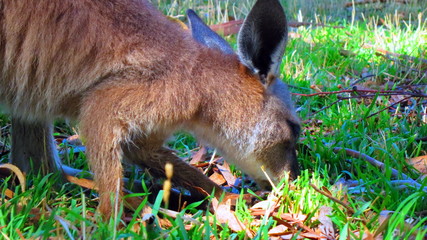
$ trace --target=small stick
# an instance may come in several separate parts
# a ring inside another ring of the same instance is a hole
[[[366,119],[376,115],[388,109],[389,109],[394,106],[411,98],[412,97],[409,97],[402,99],[392,104],[391,105],[376,112],[371,114],[365,118]],[[361,119],[358,120],[361,121],[364,119],[362,117]]]
[[[417,186],[412,180],[394,180],[389,182],[391,183],[391,184],[396,186],[397,187],[407,188],[408,186],[409,185],[414,187],[418,187]]]
[[[226,36],[234,34],[236,34],[239,32],[240,28],[243,24],[244,20],[238,19],[240,20],[233,20],[228,22],[212,25],[210,25],[210,28],[214,31],[221,34],[221,35]],[[314,26],[321,27],[340,28],[345,28],[342,26],[331,26],[323,24],[316,24],[308,22],[288,22],[288,26],[293,28],[297,28],[303,26]]]
[[[368,90],[348,89],[350,90],[345,90],[326,92],[320,92],[308,94],[296,93],[290,93],[293,95],[309,97],[321,95],[330,95],[344,93],[368,93],[379,94],[398,95],[406,95],[414,97],[418,97],[427,98],[427,94],[417,93],[402,91],[397,91],[389,90],[385,91],[377,90]]]
[[[335,101],[329,105],[328,105],[324,107],[323,107],[317,111],[309,115],[308,118],[309,119],[313,116],[331,107],[339,102],[340,102],[343,100],[339,98],[339,99]]]
[[[314,190],[327,197],[333,201],[341,205],[352,215],[355,213],[354,209],[348,206],[347,204],[340,200],[332,196],[328,193],[319,189],[315,185],[310,183],[310,185]]]
[[[345,7],[350,7],[354,5],[360,5],[373,3],[382,2],[380,3],[385,3],[388,1],[386,0],[360,0],[352,2],[347,2],[345,5]],[[395,0],[395,2],[399,3],[406,4],[410,1],[408,0]]]
[[[427,137],[418,137],[420,138],[416,138],[415,141],[420,142],[427,142]]]
[[[391,52],[381,48],[375,48],[375,46],[366,43],[362,45],[363,48],[372,49],[373,49],[377,52],[384,54],[387,56],[391,56],[405,59],[413,62],[416,61],[420,61],[426,64],[427,64],[427,59],[420,58],[414,57],[407,55],[395,53]]]
[[[372,165],[379,168],[384,172],[387,166],[383,163],[367,155],[351,149],[338,147],[336,147],[332,150],[336,153],[341,152],[343,149],[347,155],[352,157],[361,159],[366,161]],[[402,179],[403,179],[411,182],[413,186],[414,186],[421,189],[422,185],[403,173],[401,173],[397,170],[390,167],[392,176],[398,179],[400,175]],[[427,186],[422,189],[427,192]]]
[[[354,86],[360,82],[365,80],[366,79],[373,77],[377,77],[376,76],[375,74],[369,74],[367,75],[362,77],[354,82],[350,84],[350,86]]]
[[[1,152],[0,150],[0,158],[10,153],[10,150],[3,150],[3,148]]]
[[[294,222],[299,228],[303,229],[308,232],[312,234],[319,235],[315,232],[309,227],[304,224],[299,220],[292,218],[288,217],[284,214],[283,214],[280,216],[281,218],[274,216],[272,216],[273,219],[279,223],[284,225],[287,226],[283,223],[287,223],[283,220]],[[284,219],[281,219],[282,218]]]
[[[402,94],[385,93],[381,94],[373,94],[359,95],[347,97],[337,96],[338,99],[343,100],[353,99],[360,98],[373,98],[379,96],[402,96]],[[412,96],[407,99],[414,97]]]
[[[371,98],[377,96],[387,96],[396,95],[394,94],[380,94],[378,95],[361,95],[348,97],[344,97],[338,96],[338,100],[335,101],[329,105],[326,106],[313,113],[312,113],[308,116],[311,117],[323,111],[344,100],[359,98]],[[394,106],[395,105],[411,98],[412,97],[407,97],[409,98],[405,98],[379,111],[368,116],[367,118],[371,117],[381,112]],[[363,120],[364,119],[359,119],[359,121]],[[309,121],[304,121],[307,122]]]
[[[215,148],[214,151],[212,155],[207,168],[205,169],[204,174],[206,175],[208,171],[209,171],[215,160],[215,156],[217,151]]]
[[[345,28],[342,26],[333,26],[322,24],[316,24],[308,22],[288,22],[288,26],[290,27],[297,28],[303,26],[310,26],[323,27],[327,27],[339,29]]]

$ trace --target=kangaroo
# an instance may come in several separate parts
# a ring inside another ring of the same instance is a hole
[[[0,0],[0,103],[5,106],[12,119],[12,139],[11,162],[26,172],[36,171],[51,172],[61,167],[52,136],[52,121],[57,118],[77,120],[87,149],[87,157],[99,191],[100,200],[99,211],[107,218],[111,213],[110,194],[115,192],[123,171],[121,161],[125,160],[150,170],[155,177],[163,177],[165,163],[172,163],[174,171],[172,181],[190,188],[199,187],[208,192],[222,193],[221,188],[196,169],[182,161],[169,149],[163,146],[165,139],[177,130],[186,130],[215,147],[231,162],[235,164],[264,187],[268,186],[267,178],[261,169],[262,165],[271,179],[277,182],[288,171],[293,179],[299,175],[295,146],[300,132],[300,123],[295,111],[286,85],[276,78],[287,39],[286,17],[278,0],[258,0],[245,21],[238,38],[238,56],[228,44],[208,28],[192,10],[188,12],[192,35],[170,21],[145,0]]]

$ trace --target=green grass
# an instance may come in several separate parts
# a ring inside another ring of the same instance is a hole
[[[321,206],[332,207],[331,219],[340,239],[363,239],[358,233],[381,233],[384,239],[423,239],[427,233],[427,193],[419,188],[400,188],[393,185],[392,168],[408,175],[426,187],[427,181],[405,160],[426,154],[426,143],[415,139],[427,136],[427,125],[423,117],[426,113],[426,98],[412,98],[412,105],[402,104],[396,105],[393,111],[384,111],[371,116],[389,106],[394,100],[387,96],[378,96],[375,100],[355,98],[337,102],[338,96],[347,97],[351,95],[343,94],[309,96],[294,96],[300,118],[304,121],[299,151],[299,161],[303,170],[300,179],[291,187],[284,178],[283,186],[273,194],[281,200],[276,214],[291,213],[309,216],[304,224],[314,229],[318,226],[319,222],[310,218],[316,217]],[[401,59],[397,61],[375,54],[375,49],[384,49],[394,53],[427,59],[427,29],[425,1],[414,1],[410,4],[404,5],[393,2],[386,4],[374,4],[357,7],[355,12],[343,7],[344,1],[328,0],[315,0],[303,3],[299,1],[287,1],[285,5],[289,18],[315,22],[326,22],[331,26],[343,26],[343,28],[317,27],[301,27],[295,30],[300,36],[289,40],[282,66],[282,78],[291,86],[291,91],[297,93],[314,93],[316,88],[326,92],[350,89],[352,84],[367,73],[375,77],[358,82],[358,87],[392,90],[405,85],[419,86],[420,91],[426,91],[427,77],[427,67],[420,62]],[[68,183],[62,186],[56,184],[59,180],[58,174],[44,176],[27,176],[30,188],[23,193],[19,187],[11,189],[16,193],[12,199],[3,197],[7,188],[12,188],[12,179],[6,178],[1,181],[2,196],[0,208],[0,239],[20,239],[21,235],[29,239],[46,239],[52,236],[69,239],[117,239],[126,238],[137,239],[155,236],[161,239],[245,239],[245,232],[234,232],[226,225],[219,226],[218,220],[211,212],[196,209],[196,204],[187,206],[176,218],[167,217],[172,226],[153,231],[142,224],[137,214],[121,209],[116,217],[105,224],[96,213],[97,198],[96,192]],[[153,1],[165,13],[183,20],[186,8],[195,8],[211,24],[226,21],[229,17],[240,18],[247,14],[253,1]],[[235,209],[236,216],[256,233],[255,238],[264,240],[269,230],[278,223],[271,218],[257,219],[249,214],[248,205],[239,200]],[[177,150],[181,157],[187,158],[197,146],[194,137],[181,132],[168,142],[169,146]],[[384,172],[362,160],[333,152],[334,147],[351,148],[385,163],[388,169]],[[65,158],[66,163],[80,169],[87,169],[85,156],[70,153]],[[4,115],[0,117],[1,141],[8,146],[10,142],[8,119]],[[310,184],[328,189],[332,197],[343,201],[353,212],[316,191]],[[363,181],[354,188],[344,189],[335,184],[341,179]],[[388,225],[380,225],[380,213],[385,210],[392,211]],[[184,213],[191,214],[193,219],[199,222],[188,229],[183,217]],[[142,175],[129,167],[130,179],[140,179]],[[413,220],[411,229],[404,228],[407,220]],[[158,202],[153,204],[154,211],[158,211],[160,206]],[[363,44],[370,44],[376,48],[363,48]],[[120,224],[122,216],[131,220]],[[351,54],[342,55],[341,50],[348,50]],[[71,133],[68,129],[60,131]]]

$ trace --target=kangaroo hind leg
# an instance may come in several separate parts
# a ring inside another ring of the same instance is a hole
[[[53,126],[51,122],[45,122],[41,121],[35,122],[31,122],[12,116],[12,139],[11,162],[23,171],[27,173],[31,172],[36,173],[40,172],[43,174],[56,171],[60,165],[60,161],[53,138]]]

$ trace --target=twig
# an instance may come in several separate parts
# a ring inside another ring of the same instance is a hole
[[[54,214],[54,219],[60,224],[61,224],[64,230],[67,234],[70,239],[73,239],[72,235],[70,231],[70,228],[75,231],[78,232],[78,231],[77,227],[73,225],[70,221],[58,215]],[[52,215],[53,211],[46,203],[45,206],[50,215]]]
[[[402,188],[408,188],[406,187],[411,186],[415,188],[418,186],[414,183],[414,181],[412,180],[394,180],[389,182],[391,183],[391,184],[397,187]]]
[[[372,165],[379,168],[384,172],[388,167],[383,163],[367,155],[351,149],[338,147],[336,147],[332,150],[336,153],[343,151],[349,156],[356,158],[358,158],[366,161]],[[403,173],[401,173],[397,170],[392,168],[389,168],[391,171],[392,176],[396,178],[399,178],[399,176],[403,179],[411,182],[412,185],[418,188],[422,188],[422,185]],[[423,191],[427,191],[427,187],[423,187]]]
[[[81,173],[85,172],[87,171],[85,171],[78,169],[73,168],[63,164],[61,164],[60,167],[61,170],[62,168],[63,173],[69,175],[73,177],[78,177]],[[90,176],[93,176],[93,173],[89,172],[87,172]]]
[[[321,190],[315,186],[316,185],[310,183],[310,185],[314,190],[327,197],[333,201],[341,205],[347,210],[349,214],[353,215],[355,213],[354,209],[348,206],[347,204],[340,200],[334,197],[330,194],[326,192]]]
[[[344,182],[343,183],[341,178],[340,181],[334,184],[337,185],[337,184],[343,186],[344,186],[350,191],[354,193],[355,192],[354,189],[359,189],[365,184],[363,180],[344,180]],[[412,180],[392,180],[388,182],[392,185],[400,189],[409,188],[407,187],[412,187],[416,188],[417,187]],[[363,190],[358,190],[361,192],[366,192]]]
[[[385,108],[366,117],[365,119],[369,118],[378,114],[392,107],[413,97],[427,98],[426,94],[410,92],[402,91],[390,91],[368,90],[361,90],[354,89],[350,90],[344,90],[329,92],[321,92],[309,94],[291,93],[294,95],[312,97],[310,96],[324,95],[328,95],[344,93],[376,93],[374,94],[367,94],[345,97],[337,96],[338,100],[335,101],[329,105],[328,105],[313,113],[309,116],[313,116],[320,112],[329,108],[341,101],[344,100],[358,98],[370,98],[378,96],[388,96],[399,95],[410,96],[396,102]],[[363,118],[358,120],[363,121]]]
[[[308,117],[309,120],[312,116],[313,116],[319,113],[320,112],[325,110],[331,107],[341,101],[343,100],[341,99],[339,99],[330,104],[324,107],[323,107],[315,112],[310,114]]]
[[[345,93],[355,93],[359,95],[347,97],[337,96],[338,100],[335,101],[329,105],[324,107],[309,116],[312,116],[322,111],[331,107],[336,104],[342,100],[352,99],[357,98],[371,98],[379,96],[409,96],[405,98],[396,102],[385,108],[366,117],[369,118],[378,114],[398,104],[414,97],[423,98],[427,98],[427,94],[425,94],[418,92],[412,92],[397,90],[366,90],[354,88],[352,89],[347,89],[338,91],[324,92],[320,92],[308,94],[296,93],[292,93],[293,95],[309,97],[321,95],[321,96],[325,95],[329,95]],[[371,93],[369,94],[359,94],[361,93]],[[359,119],[360,121],[364,119]]]
[[[309,91],[311,90],[311,88],[303,87],[298,86],[290,84],[287,84],[288,88],[297,89]]]
[[[337,96],[338,100],[335,101],[328,105],[324,107],[323,107],[315,112],[310,114],[309,117],[311,117],[329,108],[343,100],[353,99],[358,98],[372,98],[378,96],[384,96],[403,95],[400,93],[385,93],[381,94],[377,94],[363,95],[359,95],[347,97]],[[366,117],[366,119],[371,117],[377,114],[394,106],[395,105],[400,103],[411,98],[412,96],[403,99],[399,101],[394,103],[387,107],[381,110]],[[330,92],[326,94],[335,94],[335,92]],[[315,95],[319,95],[323,93],[319,93]],[[359,121],[363,120],[364,119],[359,119]],[[348,90],[344,90],[342,91],[346,91]]]
[[[235,20],[223,23],[212,25],[210,25],[210,28],[214,31],[226,36],[238,33],[244,21],[244,20],[239,19],[241,20]],[[297,28],[303,26],[312,26],[321,27],[340,28],[345,28],[342,26],[331,26],[323,24],[318,24],[307,22],[288,22],[288,26],[293,28]]]
[[[396,62],[394,63],[403,65],[402,62],[402,60],[392,56],[388,54],[384,54],[380,52],[376,52],[375,54],[391,61]],[[427,77],[427,71],[425,71],[421,70],[422,66],[421,65],[420,69],[416,69],[412,67],[411,67],[407,70],[410,72],[412,71],[417,73],[419,77],[420,81],[421,80]],[[412,61],[414,60],[409,60],[411,64],[417,64]],[[420,59],[420,61],[424,61],[426,60],[424,59]],[[392,76],[395,78],[397,78],[397,76]],[[403,88],[406,86],[399,86]],[[423,65],[427,64],[426,62],[422,63],[425,64]],[[387,75],[389,74],[385,73],[383,73]],[[406,60],[405,58],[404,60]]]
[[[427,216],[427,210],[423,210],[422,211],[415,213],[419,216]]]
[[[288,26],[290,27],[297,28],[303,26],[312,26],[321,27],[338,28],[345,28],[342,26],[333,26],[322,24],[316,24],[308,22],[288,22]]]
[[[280,217],[275,216],[270,212],[264,209],[257,209],[255,210],[251,210],[251,215],[254,216],[265,216],[273,218],[278,224],[281,224],[285,226],[290,229],[293,229],[294,224],[301,229],[313,234],[318,234],[309,227],[303,224],[303,222],[297,219],[288,216],[288,214],[281,214]]]
[[[358,83],[365,80],[366,79],[373,77],[377,77],[376,76],[375,74],[369,74],[367,75],[362,77],[354,82],[350,84],[350,86],[354,86]]]
[[[408,60],[412,62],[419,61],[424,63],[427,64],[427,59],[420,58],[414,57],[407,55],[395,53],[391,52],[381,48],[377,48],[374,46],[370,44],[366,44],[366,43],[361,46],[364,47],[362,48],[373,49],[377,52],[384,54],[387,56],[391,56]]]
[[[217,151],[215,148],[214,151],[209,162],[208,166],[203,173],[206,175],[207,173],[208,172],[215,161],[215,156]]]
[[[411,98],[412,97],[408,97],[403,99],[402,99],[392,104],[391,105],[376,112],[371,114],[365,118],[366,120],[367,119],[380,113],[388,109],[389,109],[394,106]],[[364,119],[362,117],[361,119],[358,120],[361,121]]]
[[[299,220],[286,216],[286,214],[283,214],[280,216],[281,218],[274,216],[272,216],[273,219],[279,223],[285,225],[284,222],[285,224],[287,220],[288,221],[294,222],[299,228],[303,229],[308,232],[312,234],[314,234],[319,235],[309,227],[304,224]],[[286,221],[284,221],[285,219]]]
[[[388,1],[386,0],[360,0],[352,2],[347,2],[345,5],[345,7],[350,7],[354,5],[360,5],[373,3],[382,2],[380,3],[385,3]],[[410,1],[408,0],[395,0],[395,2],[399,3],[406,4]]]
[[[379,94],[398,95],[406,95],[410,96],[415,97],[427,98],[427,94],[418,93],[402,91],[388,90],[384,91],[378,90],[368,90],[348,89],[350,90],[345,90],[326,92],[320,92],[308,94],[296,93],[292,93],[292,95],[302,96],[309,97],[321,95],[330,95],[344,93],[368,93]]]
[[[161,208],[160,207],[159,212],[165,215],[175,219],[176,219],[179,215],[181,219],[185,221],[190,222],[196,225],[201,225],[200,221],[197,220],[192,217],[188,214],[182,214],[178,212],[171,210],[163,208]]]
[[[427,142],[427,137],[418,137],[420,138],[416,138],[415,141],[420,142]]]
[[[3,148],[1,152],[0,150],[0,158],[10,153],[10,150],[3,150]]]
[[[410,85],[401,85],[398,87],[403,88],[418,88],[427,87],[427,84],[412,84]],[[418,71],[415,69],[410,69],[413,71]]]
[[[358,95],[347,97],[337,96],[337,98],[341,100],[345,100],[359,98],[373,98],[379,96],[401,96],[406,94],[396,93],[381,93],[379,94],[374,94]],[[412,98],[414,96],[412,96],[408,98]]]

